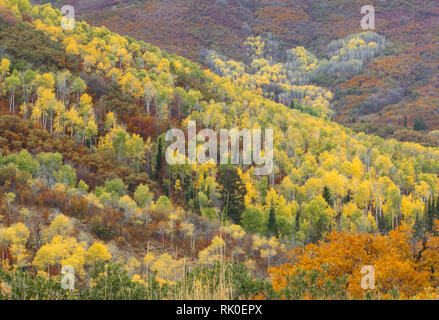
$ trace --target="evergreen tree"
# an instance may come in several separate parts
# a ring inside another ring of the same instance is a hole
[[[413,129],[417,131],[427,131],[427,127],[423,118],[421,117],[420,117],[416,119],[415,120]]]
[[[439,195],[436,200],[435,216],[436,217],[434,218],[439,220]]]
[[[384,215],[378,215],[377,224],[378,229],[381,233],[385,233],[387,230],[387,225],[385,220]]]
[[[167,178],[166,180],[163,180],[163,187],[164,195],[169,198],[170,196],[170,182]]]
[[[198,196],[197,194],[194,199],[194,209],[195,213],[199,215],[200,217],[201,215],[201,208]]]
[[[404,116],[403,125],[403,126],[405,129],[408,125],[407,116]]]
[[[430,197],[427,202],[425,208],[424,221],[425,219],[425,226],[426,232],[432,232],[434,224],[435,212],[435,204],[433,198],[434,197]]]
[[[323,197],[328,205],[331,206],[332,206],[333,203],[329,189],[326,185],[323,190]]]
[[[162,156],[163,158],[162,151],[162,140],[159,136],[158,140],[157,144],[158,144],[157,148],[156,161],[155,172],[154,177],[157,182],[158,180],[160,175],[162,164]]]
[[[349,203],[352,199],[352,197],[350,191],[348,191],[346,195],[343,199],[343,203],[346,204],[344,203]]]
[[[295,235],[300,229],[300,224],[301,210],[302,210],[300,207],[296,215],[295,226]]]
[[[269,214],[267,229],[267,234],[269,237],[273,236],[278,237],[278,231],[276,217],[275,210],[272,202],[270,207]]]
[[[241,216],[245,209],[244,198],[246,194],[246,190],[245,186],[238,173],[236,167],[225,165],[220,166],[219,173],[219,177],[218,182],[220,186],[220,191],[224,214],[234,223],[239,224],[241,219]]]

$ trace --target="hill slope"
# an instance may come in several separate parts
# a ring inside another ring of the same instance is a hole
[[[439,189],[439,150],[414,143],[404,143],[355,132],[325,118],[312,116],[266,98],[259,90],[243,87],[188,60],[143,42],[111,32],[104,27],[93,27],[78,21],[74,30],[63,30],[60,26],[62,15],[49,5],[32,6],[25,0],[0,0],[0,39],[3,46],[0,62],[0,136],[1,252],[2,268],[0,275],[3,297],[5,280],[10,286],[16,272],[30,283],[44,283],[49,298],[66,298],[65,291],[50,291],[50,285],[60,289],[56,281],[63,265],[75,266],[81,293],[70,298],[248,298],[263,293],[278,298],[292,293],[282,291],[287,281],[286,275],[294,273],[288,265],[280,266],[290,257],[303,268],[305,280],[309,272],[316,272],[324,278],[348,276],[352,284],[347,288],[343,282],[335,289],[341,298],[363,298],[365,292],[359,292],[357,261],[334,273],[319,267],[327,247],[319,240],[326,239],[337,248],[346,248],[346,243],[357,242],[350,255],[361,252],[365,262],[377,256],[382,266],[403,264],[409,271],[407,288],[400,297],[436,294],[437,240],[434,219],[439,218],[437,194]],[[198,128],[274,129],[274,170],[267,176],[257,176],[253,165],[234,166],[206,164],[171,165],[166,163],[164,133],[171,127],[186,129],[189,120],[196,121]],[[386,271],[380,280],[383,285],[377,297],[389,297],[394,291],[395,273]],[[300,282],[304,293],[297,298],[306,298],[315,284]],[[109,277],[118,283],[108,297],[106,284]],[[274,267],[274,281],[264,282],[268,267]],[[317,245],[324,254],[309,258]],[[331,263],[345,261],[339,249],[338,256]],[[21,36],[28,40],[25,44],[16,40]],[[334,297],[330,289],[323,297]],[[45,296],[33,291],[31,297]],[[53,53],[49,60],[44,53]],[[297,286],[297,279],[289,285]]]
[[[346,1],[295,0],[264,1],[246,0],[186,1],[167,0],[163,1],[79,1],[72,2],[81,18],[95,25],[105,25],[111,30],[146,41],[177,54],[197,60],[202,49],[211,49],[239,61],[247,60],[244,42],[250,34],[267,37],[272,56],[281,61],[286,49],[302,46],[321,56],[327,43],[360,31],[361,6],[370,4],[364,0]],[[336,81],[327,81],[323,84],[335,94],[333,105],[335,120],[358,131],[377,134],[383,137],[391,137],[404,141],[414,141],[431,145],[438,145],[437,137],[413,130],[416,119],[423,118],[429,131],[439,130],[439,90],[438,86],[439,50],[438,46],[439,18],[439,5],[435,0],[415,1],[392,0],[374,3],[376,14],[376,32],[386,37],[390,45],[383,55],[369,62],[363,71],[351,79],[341,78]],[[402,96],[389,101],[387,95],[400,91]],[[56,5],[61,7],[62,1],[57,1]]]

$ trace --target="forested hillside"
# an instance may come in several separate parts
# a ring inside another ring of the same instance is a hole
[[[192,0],[184,1],[172,0],[112,1],[59,1],[52,1],[59,9],[64,3],[73,5],[78,15],[93,25],[104,25],[113,31],[146,41],[174,53],[204,63],[202,51],[213,50],[236,61],[247,62],[246,40],[250,37],[261,36],[266,45],[266,56],[276,64],[286,62],[288,50],[303,47],[317,56],[319,60],[332,58],[327,44],[363,31],[360,27],[361,13],[359,8],[372,3],[362,0],[344,0],[332,1],[310,0],[285,0],[273,1],[251,0]],[[415,142],[430,146],[438,146],[439,112],[439,89],[438,85],[439,55],[438,41],[439,33],[439,6],[436,0],[389,0],[374,3],[376,22],[375,32],[386,38],[388,47],[378,56],[365,62],[363,67],[355,73],[339,74],[335,78],[324,74],[311,80],[312,84],[324,87],[335,95],[330,108],[334,111],[334,120],[359,132],[371,133],[382,137]]]
[[[253,72],[230,72],[239,65],[210,50],[206,56],[218,70],[211,71],[193,62],[144,42],[78,21],[72,31],[61,28],[62,14],[48,4],[32,6],[27,0],[0,0],[0,260],[0,297],[20,299],[228,299],[247,298],[343,299],[362,298],[438,298],[439,149],[355,132],[329,120],[332,116],[329,103],[333,95],[324,88],[302,82],[338,65],[327,59],[325,64],[303,48],[292,49],[289,61],[279,65],[298,87],[296,91],[280,93],[279,81],[260,82],[260,69]],[[257,176],[253,165],[225,165],[205,164],[169,165],[165,160],[165,132],[171,128],[187,129],[189,120],[196,121],[198,131],[205,128],[274,129],[274,169],[269,176]],[[375,33],[360,33],[346,38],[348,49],[371,58],[385,49],[383,37]],[[359,283],[361,265],[376,265],[377,290],[362,290]],[[75,268],[75,289],[71,291],[60,288],[66,265]],[[259,62],[269,70],[274,64],[256,56],[251,66]],[[334,51],[343,58],[342,43],[332,43]],[[259,37],[247,41],[253,49],[263,42]],[[338,71],[349,74],[349,65]]]

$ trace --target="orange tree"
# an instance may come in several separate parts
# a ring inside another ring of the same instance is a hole
[[[335,281],[343,277],[348,278],[345,283],[346,297],[350,299],[360,299],[364,298],[385,299],[431,298],[438,297],[439,237],[429,234],[425,238],[417,239],[413,237],[413,230],[402,226],[386,235],[362,233],[355,234],[334,232],[328,235],[325,241],[321,241],[316,244],[311,244],[303,248],[294,249],[289,263],[268,269],[274,291],[283,292],[292,285],[290,279],[303,271],[310,272],[315,270],[324,275],[320,280],[320,286],[327,280]],[[361,274],[361,267],[371,265],[375,270],[375,289],[362,290],[361,281],[365,274]],[[305,296],[311,299],[319,299],[323,297],[314,297],[311,292]],[[436,221],[437,231],[439,231],[439,221]]]

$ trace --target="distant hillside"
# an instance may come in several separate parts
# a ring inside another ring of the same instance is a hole
[[[249,35],[261,35],[269,39],[271,54],[276,59],[283,59],[285,49],[303,46],[318,55],[324,54],[324,47],[329,42],[360,31],[361,6],[371,4],[367,1],[359,0],[323,1],[319,0],[283,0],[273,1],[251,0],[189,0],[181,1],[171,0],[157,1],[76,0],[72,1],[54,1],[58,8],[64,3],[72,4],[81,18],[93,25],[104,25],[113,31],[146,41],[177,54],[192,59],[199,59],[200,51],[205,48],[215,50],[240,62],[246,59],[245,41]],[[376,17],[376,32],[385,36],[391,44],[383,55],[369,62],[363,73],[350,79],[342,76],[335,82],[325,82],[323,78],[320,85],[328,86],[335,95],[333,103],[335,120],[356,130],[405,141],[413,141],[431,145],[438,145],[437,138],[420,130],[412,130],[416,121],[423,118],[429,132],[439,128],[439,2],[432,0],[390,0],[375,3]]]

